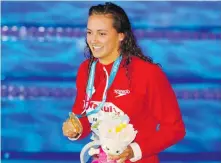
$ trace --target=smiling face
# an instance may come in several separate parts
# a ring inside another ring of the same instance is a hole
[[[120,55],[119,51],[120,41],[122,41],[124,37],[124,33],[117,33],[116,29],[113,26],[113,19],[111,15],[98,15],[94,14],[90,16],[89,17],[87,27],[87,42],[91,50],[94,57],[99,59],[101,63],[106,64],[108,64],[116,60],[116,58]]]

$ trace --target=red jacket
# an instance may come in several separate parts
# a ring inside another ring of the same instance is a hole
[[[132,57],[132,60],[127,69],[123,66],[124,58],[122,61],[114,81],[107,93],[107,105],[102,110],[106,112],[123,112],[129,116],[130,122],[138,132],[134,141],[138,144],[142,153],[142,158],[136,162],[139,163],[157,163],[159,162],[157,154],[167,148],[175,144],[185,136],[185,129],[181,114],[175,94],[166,76],[159,66],[144,61],[136,57]],[[80,65],[80,67],[77,76],[76,87],[77,85],[77,94],[73,110],[74,114],[80,114],[83,110],[86,88],[88,77],[88,59]],[[106,65],[102,65],[101,63],[97,62],[95,74],[95,80],[94,82],[95,92],[92,97],[91,108],[95,107],[97,102],[101,101],[106,82],[106,78],[103,66],[105,67],[109,74],[111,70],[113,63]],[[90,132],[90,123],[86,117],[81,119],[83,126],[83,131],[81,138],[87,136]],[[128,70],[128,76],[125,74]]]

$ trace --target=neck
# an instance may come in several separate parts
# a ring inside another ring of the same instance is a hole
[[[99,62],[104,65],[107,65],[117,60],[117,59],[120,55],[120,53],[115,54],[117,55],[113,55],[102,58],[99,58]]]

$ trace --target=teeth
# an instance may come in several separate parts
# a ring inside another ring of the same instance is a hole
[[[94,49],[98,49],[102,47],[97,46],[93,46]]]

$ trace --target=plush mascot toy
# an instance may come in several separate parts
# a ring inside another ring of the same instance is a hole
[[[93,163],[117,163],[117,161],[110,160],[109,161],[107,156],[110,155],[120,155],[135,138],[137,133],[137,132],[133,127],[133,125],[129,123],[129,119],[128,116],[120,116],[122,117],[109,115],[105,115],[98,121],[97,125],[97,129],[96,133],[97,133],[99,139],[93,141],[89,143],[82,149],[81,154],[81,163],[86,163],[86,161],[84,157],[86,151],[88,152],[89,156],[96,156],[98,157],[91,162]]]

